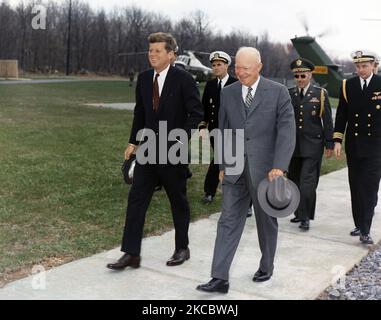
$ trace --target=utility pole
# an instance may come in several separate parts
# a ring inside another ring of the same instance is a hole
[[[71,22],[72,4],[72,0],[70,0],[69,3],[68,23],[68,28],[67,45],[66,70],[66,75],[68,76],[70,72],[70,60],[71,42]]]

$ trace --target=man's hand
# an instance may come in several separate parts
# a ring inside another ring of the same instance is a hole
[[[199,136],[203,139],[207,139],[208,133],[206,129],[200,129],[199,132]]]
[[[341,155],[341,143],[337,142],[335,142],[334,147],[334,154],[336,158],[336,160],[339,160]]]
[[[283,176],[283,171],[279,169],[273,169],[268,173],[268,177],[269,181],[273,181],[272,180],[279,176]]]
[[[219,172],[219,180],[221,183],[224,177],[224,172],[225,171],[221,170]]]
[[[125,159],[126,160],[128,160],[132,155],[136,153],[137,146],[133,144],[128,144],[128,145],[124,153]]]
[[[333,149],[325,149],[325,156],[327,159],[331,158],[333,153]]]

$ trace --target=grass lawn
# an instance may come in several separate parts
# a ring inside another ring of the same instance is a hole
[[[84,103],[111,102],[134,102],[134,93],[126,81],[92,81],[67,83],[8,85],[0,85],[0,284],[28,274],[34,264],[43,264],[47,267],[90,255],[119,245],[121,240],[128,192],[128,188],[123,182],[120,170],[132,120],[132,111],[101,109],[83,106]],[[207,206],[200,203],[200,199],[203,194],[203,181],[208,165],[190,165],[193,175],[188,184],[188,192],[193,221],[219,211],[221,195],[217,195],[215,202]],[[146,220],[145,235],[158,234],[173,228],[169,204],[164,191],[155,193]],[[338,163],[332,159],[324,162],[323,173],[345,166],[344,162]],[[174,248],[168,248],[169,256]]]

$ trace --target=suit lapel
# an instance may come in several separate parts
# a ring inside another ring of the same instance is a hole
[[[245,108],[246,108],[242,97],[242,83],[241,85],[238,81],[236,86],[235,86],[237,101],[238,108],[242,116],[242,119],[246,119],[246,115]]]
[[[375,87],[376,82],[375,77],[373,74],[371,81],[370,81],[365,94],[365,101],[370,101],[374,91],[377,90]]]
[[[153,76],[154,72],[153,69],[145,75],[147,75],[147,78],[142,82],[143,84],[142,92],[144,92],[143,97],[143,99],[147,99],[146,101],[146,105],[150,106],[150,109],[153,110]]]

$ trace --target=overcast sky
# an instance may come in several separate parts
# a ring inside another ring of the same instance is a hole
[[[381,0],[349,0],[345,1],[325,0],[310,1],[306,0],[265,0],[261,1],[249,0],[126,0],[87,0],[91,7],[109,10],[116,6],[134,5],[141,8],[163,14],[175,20],[187,16],[191,11],[200,10],[206,13],[215,32],[228,33],[232,30],[242,30],[257,35],[267,31],[271,40],[286,43],[296,35],[301,36],[306,34],[301,20],[305,19],[308,23],[310,36],[315,36],[329,29],[329,34],[317,40],[331,57],[349,58],[350,52],[359,49],[370,49],[381,54]],[[369,21],[363,19],[380,19],[379,21]],[[12,3],[17,3],[19,0],[8,0]],[[55,0],[61,2],[65,0]]]

